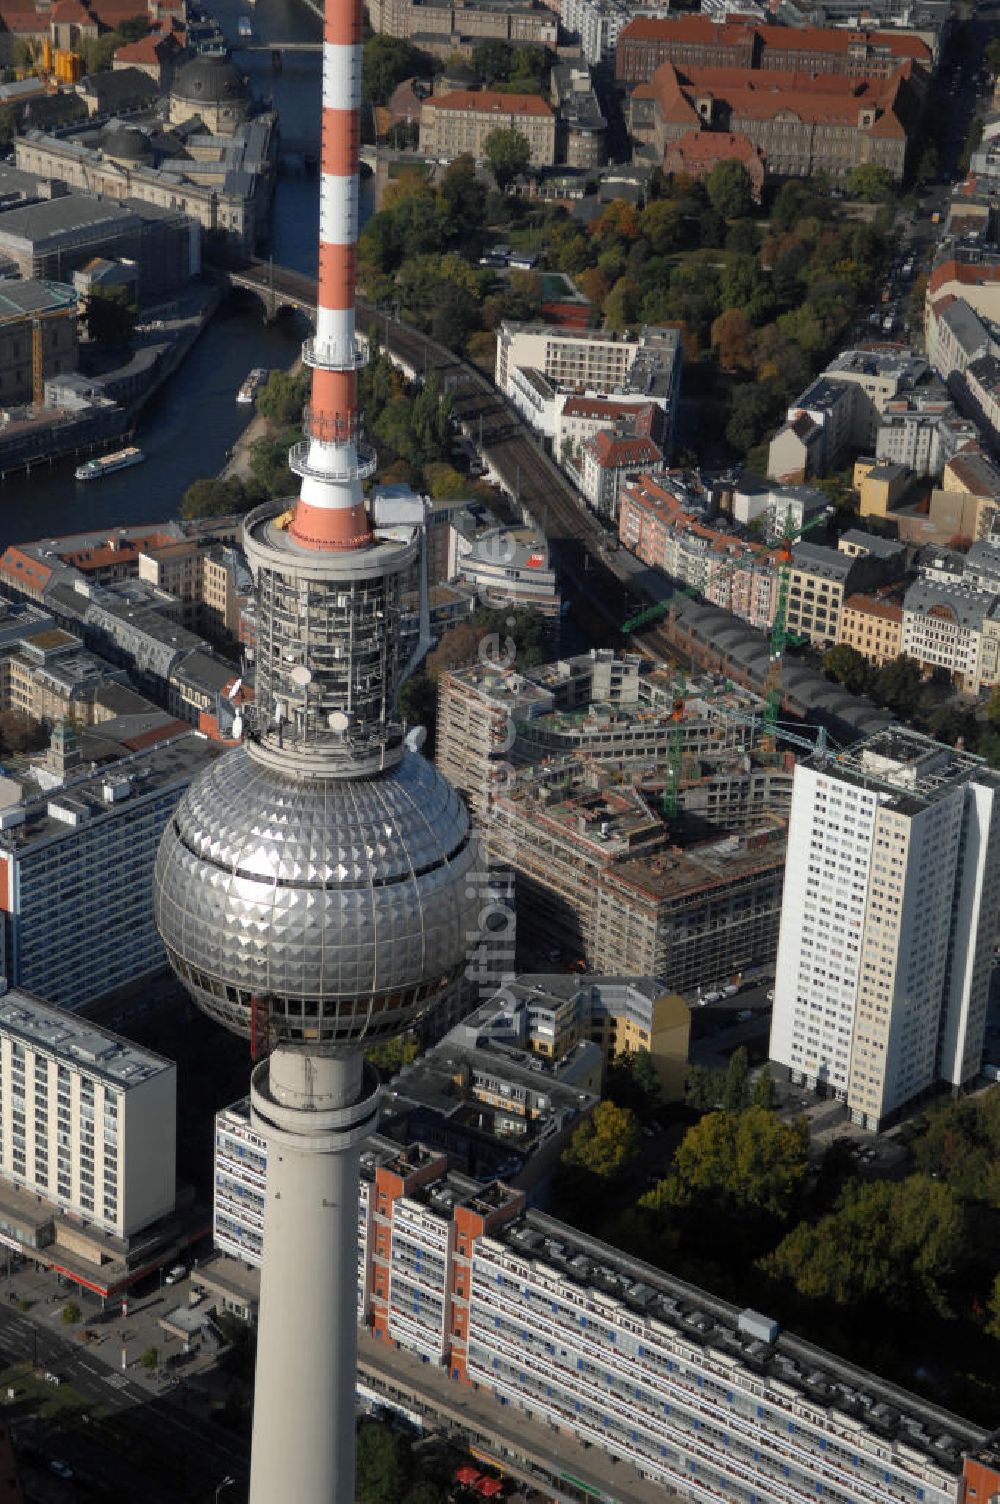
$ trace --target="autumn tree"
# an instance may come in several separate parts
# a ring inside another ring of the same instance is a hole
[[[639,1203],[653,1211],[704,1204],[722,1212],[752,1214],[784,1219],[790,1215],[800,1193],[808,1166],[808,1134],[804,1122],[786,1126],[776,1114],[755,1105],[741,1112],[711,1112],[689,1129],[677,1150],[670,1175]]]
[[[606,1100],[598,1103],[591,1115],[578,1127],[562,1157],[563,1163],[586,1171],[600,1179],[607,1179],[619,1173],[638,1153],[641,1133],[634,1112]]]
[[[717,350],[723,370],[734,371],[738,369],[749,370],[753,369],[753,327],[747,314],[740,308],[729,308],[715,319],[711,328],[712,347]]]

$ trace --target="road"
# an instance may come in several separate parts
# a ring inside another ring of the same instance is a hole
[[[25,1361],[60,1377],[59,1396],[67,1385],[93,1407],[122,1422],[120,1444],[113,1449],[79,1419],[48,1421],[19,1414],[16,1403],[8,1407],[5,1418],[13,1424],[17,1441],[46,1460],[55,1456],[69,1463],[77,1477],[73,1484],[58,1485],[54,1479],[47,1493],[56,1499],[81,1497],[80,1483],[102,1499],[129,1501],[142,1498],[145,1504],[178,1504],[176,1467],[179,1462],[187,1500],[208,1499],[223,1476],[232,1475],[237,1482],[227,1491],[228,1504],[236,1504],[245,1495],[249,1472],[249,1451],[239,1438],[186,1407],[201,1403],[180,1387],[167,1396],[152,1394],[146,1386],[104,1361],[104,1351],[116,1358],[120,1351],[116,1325],[101,1351],[82,1346],[46,1325],[47,1305],[27,1316],[6,1302],[0,1306],[0,1362],[6,1367]],[[174,1477],[161,1476],[156,1456],[173,1460]]]

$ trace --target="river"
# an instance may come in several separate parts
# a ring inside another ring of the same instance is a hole
[[[74,462],[67,461],[8,479],[0,485],[0,546],[79,530],[152,521],[177,516],[182,492],[196,478],[217,473],[252,412],[236,404],[234,395],[252,366],[287,367],[297,355],[305,325],[291,318],[266,326],[257,307],[228,304],[215,316],[181,367],[144,409],[136,439],[149,457],[145,465],[84,485],[73,479]],[[274,101],[285,139],[318,148],[320,129],[320,53],[288,53],[281,73],[273,74],[269,52],[236,52],[236,59],[249,75],[254,94]],[[272,248],[276,261],[303,271],[315,272],[318,217],[318,176],[280,175],[274,201]],[[300,0],[261,0],[252,11],[242,0],[209,0],[208,6],[234,44],[239,15],[250,14],[259,41],[317,41],[321,23]]]

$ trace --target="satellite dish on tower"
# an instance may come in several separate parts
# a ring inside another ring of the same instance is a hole
[[[311,671],[305,665],[298,665],[292,669],[289,676],[292,684],[297,688],[304,689],[311,683],[312,677]]]
[[[348,729],[349,719],[347,715],[342,711],[332,711],[328,717],[328,726],[332,731],[342,733]]]

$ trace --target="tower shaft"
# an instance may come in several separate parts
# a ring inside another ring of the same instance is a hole
[[[253,1427],[250,1504],[295,1500],[297,1504],[354,1504],[357,1325],[357,1220],[360,1143],[376,1126],[378,1089],[365,1078],[360,1050],[340,1057],[315,1055],[281,1046],[252,1074],[252,1122],[268,1139],[268,1168]]]
[[[374,471],[374,456],[358,446],[357,371],[364,358],[357,349],[355,322],[355,286],[358,225],[360,125],[362,73],[362,0],[325,0],[324,19],[319,260],[316,335],[303,346],[303,359],[312,369],[311,401],[304,420],[308,440],[291,451],[290,464],[303,481],[291,531],[298,542],[311,549],[344,551],[362,547],[372,539],[360,483]]]

